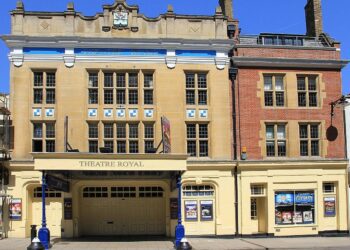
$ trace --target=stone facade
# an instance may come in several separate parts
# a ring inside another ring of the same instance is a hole
[[[10,165],[11,177],[6,192],[22,202],[22,212],[19,219],[12,221],[7,233],[12,237],[29,237],[31,224],[39,224],[41,219],[40,180],[43,172],[68,182],[71,188],[63,192],[48,190],[48,225],[54,237],[78,237],[86,235],[126,235],[157,234],[174,236],[177,219],[177,178],[181,174],[183,191],[180,204],[187,235],[316,235],[329,232],[342,233],[348,230],[347,218],[347,173],[343,137],[329,138],[327,132],[331,124],[340,135],[345,131],[339,109],[331,123],[328,103],[342,95],[340,71],[347,62],[340,59],[340,44],[321,32],[314,38],[305,35],[263,34],[255,36],[245,36],[240,33],[237,20],[233,20],[232,1],[221,1],[212,16],[178,15],[170,5],[167,12],[156,18],[148,18],[139,13],[139,6],[130,6],[123,0],[117,0],[111,5],[103,5],[103,11],[90,18],[75,11],[73,4],[68,4],[66,12],[50,12],[26,11],[21,1],[11,13],[12,24],[11,34],[2,36],[10,49],[9,58],[11,65],[11,108],[15,130],[15,145]],[[165,116],[171,123],[171,152],[163,152],[157,145],[168,136]],[[307,12],[307,21],[319,19],[319,13]],[[316,25],[314,29],[321,30],[322,26]]]

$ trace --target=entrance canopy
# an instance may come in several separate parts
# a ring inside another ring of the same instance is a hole
[[[187,170],[187,155],[173,154],[117,154],[106,154],[84,153],[77,153],[32,153],[34,160],[34,169],[42,171],[51,170],[86,171],[183,171]]]

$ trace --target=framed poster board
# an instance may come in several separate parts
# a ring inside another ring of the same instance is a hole
[[[72,198],[64,198],[64,220],[72,220]]]
[[[172,220],[177,219],[178,219],[178,198],[170,198],[170,216]]]
[[[327,217],[335,217],[336,215],[336,201],[335,197],[324,197],[324,216]]]
[[[189,201],[185,201],[185,220],[190,221],[197,221],[198,219],[198,206],[197,201],[187,200]]]
[[[204,221],[209,221],[213,220],[213,201],[211,200],[207,200],[209,201],[200,201],[201,215],[201,220]]]
[[[15,198],[10,200],[9,209],[9,218],[12,220],[21,220],[22,218],[22,199],[18,198]]]

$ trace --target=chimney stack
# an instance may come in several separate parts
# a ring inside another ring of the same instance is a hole
[[[219,0],[219,4],[221,8],[224,15],[225,16],[227,16],[229,20],[233,20],[233,6],[232,1],[234,0]]]
[[[314,37],[319,37],[319,35],[323,33],[323,22],[322,13],[321,0],[308,0],[308,1],[305,7],[306,22],[307,36]]]

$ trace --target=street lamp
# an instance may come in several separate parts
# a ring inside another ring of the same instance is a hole
[[[329,128],[328,128],[326,132],[326,136],[329,141],[335,141],[338,136],[338,132],[337,128],[333,126],[333,119],[335,115],[335,108],[339,106],[344,108],[347,103],[347,99],[350,99],[350,95],[343,95],[338,99],[334,101],[329,104],[331,107],[331,114],[330,112],[331,118],[331,124]],[[346,148],[347,144],[346,139],[346,126],[345,109],[343,109],[344,128],[345,148],[345,154],[346,152]]]

